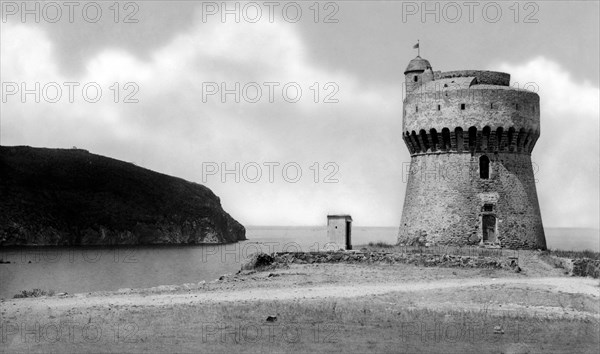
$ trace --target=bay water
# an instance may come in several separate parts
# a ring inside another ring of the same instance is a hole
[[[323,248],[327,241],[325,226],[305,227],[257,227],[247,227],[247,241],[224,245],[138,246],[106,247],[54,247],[0,248],[0,259],[7,263],[0,264],[0,298],[10,298],[21,291],[36,288],[59,292],[77,293],[128,288],[143,288],[164,285],[177,285],[218,279],[221,275],[238,272],[251,255],[257,252],[292,251],[315,251]],[[548,247],[569,250],[589,250],[600,251],[599,231],[595,229],[581,229],[547,228],[546,233]],[[397,227],[356,227],[352,228],[352,245],[359,245],[379,241],[392,244],[396,241]]]

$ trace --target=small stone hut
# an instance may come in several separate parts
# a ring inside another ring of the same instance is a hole
[[[346,250],[352,250],[351,241],[351,231],[352,219],[350,215],[327,215],[327,224],[328,242],[326,249],[333,249],[337,250],[341,249]]]

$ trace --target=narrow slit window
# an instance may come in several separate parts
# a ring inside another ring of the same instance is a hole
[[[438,104],[437,106],[437,110],[440,111],[441,109],[441,105]]]
[[[418,105],[416,105],[415,108],[415,112],[418,112]]]
[[[464,104],[463,102],[461,105],[461,110],[465,110],[466,106],[465,102]]]
[[[413,78],[414,82],[418,82],[418,76],[414,76],[414,80]]]

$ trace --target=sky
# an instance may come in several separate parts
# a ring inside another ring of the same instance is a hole
[[[541,135],[532,154],[538,196],[545,227],[599,227],[600,162],[599,113],[599,5],[598,1],[476,2],[355,1],[238,2],[164,1],[29,2],[1,1],[0,78],[2,85],[0,115],[0,144],[58,148],[79,148],[205,185],[220,197],[223,208],[244,225],[323,225],[327,214],[351,214],[357,226],[397,226],[400,222],[410,156],[401,136],[404,71],[409,61],[418,54],[413,46],[419,39],[421,56],[429,60],[434,70],[448,71],[466,69],[496,70],[510,73],[513,87],[535,87],[541,99]]]

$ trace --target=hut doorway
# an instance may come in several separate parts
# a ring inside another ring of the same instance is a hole
[[[351,250],[352,249],[351,240],[351,222],[350,220],[346,220],[346,233],[345,238],[346,248],[347,250]]]

